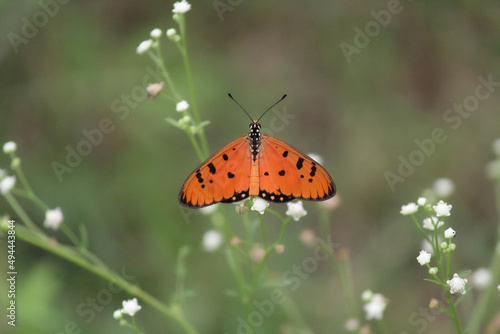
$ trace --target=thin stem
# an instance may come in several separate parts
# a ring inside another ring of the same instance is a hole
[[[177,91],[168,71],[166,69],[162,55],[159,46],[154,48],[155,52],[153,53],[152,51],[148,52],[149,55],[153,61],[160,69],[170,89],[174,95],[178,103],[181,98],[180,94]]]
[[[77,265],[92,273],[118,285],[128,292],[137,297],[174,321],[189,334],[196,334],[198,333],[184,318],[174,307],[169,307],[147,293],[137,286],[130,283],[110,270],[94,265],[73,249],[58,243],[50,242],[52,240],[23,226],[16,226],[16,235],[19,239],[52,253]],[[2,227],[2,229],[7,230],[7,227]]]
[[[24,223],[24,224],[32,230],[44,235],[43,231],[38,228],[20,205],[12,194],[8,193],[5,196],[5,197],[7,201],[13,209],[14,211]]]
[[[458,316],[454,302],[450,292],[447,290],[446,289],[446,294],[449,306],[450,313],[451,313],[450,317],[453,323],[457,334],[461,334],[462,332],[460,325]]]

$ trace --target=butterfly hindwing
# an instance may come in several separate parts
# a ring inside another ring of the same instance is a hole
[[[248,144],[246,135],[235,140],[218,151],[199,166],[187,179],[181,189],[179,196],[179,202],[185,206],[200,208],[219,202],[233,202],[248,198],[250,167],[251,169],[251,154]]]
[[[320,201],[325,200],[334,196],[336,191],[335,185],[331,177],[326,170],[311,158],[285,143],[275,138],[263,134],[261,142],[261,147],[259,153],[259,196],[267,200],[278,202],[285,202],[297,198]]]

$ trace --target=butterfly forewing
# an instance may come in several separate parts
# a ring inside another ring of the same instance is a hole
[[[263,134],[261,142],[262,142],[259,154],[259,182],[260,192],[259,196],[267,200],[278,202],[285,202],[297,198],[308,200],[325,200],[334,196],[336,191],[335,185],[331,177],[326,170],[310,157],[304,154],[287,144],[275,138]]]
[[[249,180],[250,182],[249,173],[251,162],[251,154],[246,135],[235,140],[220,150],[200,165],[187,179],[181,189],[179,196],[180,203],[186,206],[201,208],[219,202],[233,202],[248,198]]]

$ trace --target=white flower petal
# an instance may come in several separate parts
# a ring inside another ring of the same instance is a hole
[[[142,308],[138,303],[137,298],[133,298],[133,299],[123,301],[122,304],[123,306],[122,313],[129,314],[127,315],[133,316]]]
[[[62,222],[64,218],[62,211],[60,207],[56,207],[58,208],[51,210],[47,210],[45,214],[45,219],[44,224],[43,222],[44,227],[54,229],[52,230],[57,230]]]
[[[174,3],[174,9],[171,11],[174,13],[185,13],[191,9],[191,4],[189,4],[186,0],[182,0],[182,1]]]
[[[453,294],[465,294],[466,292],[465,286],[468,280],[460,278],[458,274],[456,273],[455,272],[452,279],[447,281],[447,283],[450,287],[450,293]]]
[[[16,177],[14,176],[5,176],[0,182],[0,192],[3,196],[4,195],[8,193],[12,190],[15,185],[16,181]]]
[[[296,202],[288,202],[287,205],[288,210],[287,208],[286,214],[287,216],[291,216],[295,221],[297,221],[302,217],[308,214],[307,213],[307,212],[303,207],[302,201],[298,201]]]
[[[203,245],[204,250],[208,252],[212,252],[218,249],[222,243],[223,239],[223,237],[221,233],[215,230],[209,230],[204,234],[202,243]]]
[[[16,151],[17,147],[16,143],[12,141],[7,141],[3,146],[3,152],[7,154],[12,153]]]
[[[416,213],[418,210],[418,205],[412,202],[406,205],[402,205],[400,213],[403,215],[410,215]]]
[[[265,209],[269,206],[269,202],[266,201],[260,198],[257,197],[253,199],[253,204],[251,208],[251,210],[259,212],[260,214],[264,214]]]

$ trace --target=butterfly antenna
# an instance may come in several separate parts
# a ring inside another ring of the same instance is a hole
[[[241,109],[245,112],[252,122],[254,121],[250,115],[248,113],[243,107],[243,106],[236,101],[230,93],[228,93],[228,95]]]
[[[271,106],[261,115],[257,121],[257,124],[261,118],[270,110],[276,105],[284,99],[286,98],[287,94],[284,95],[276,102]]]

